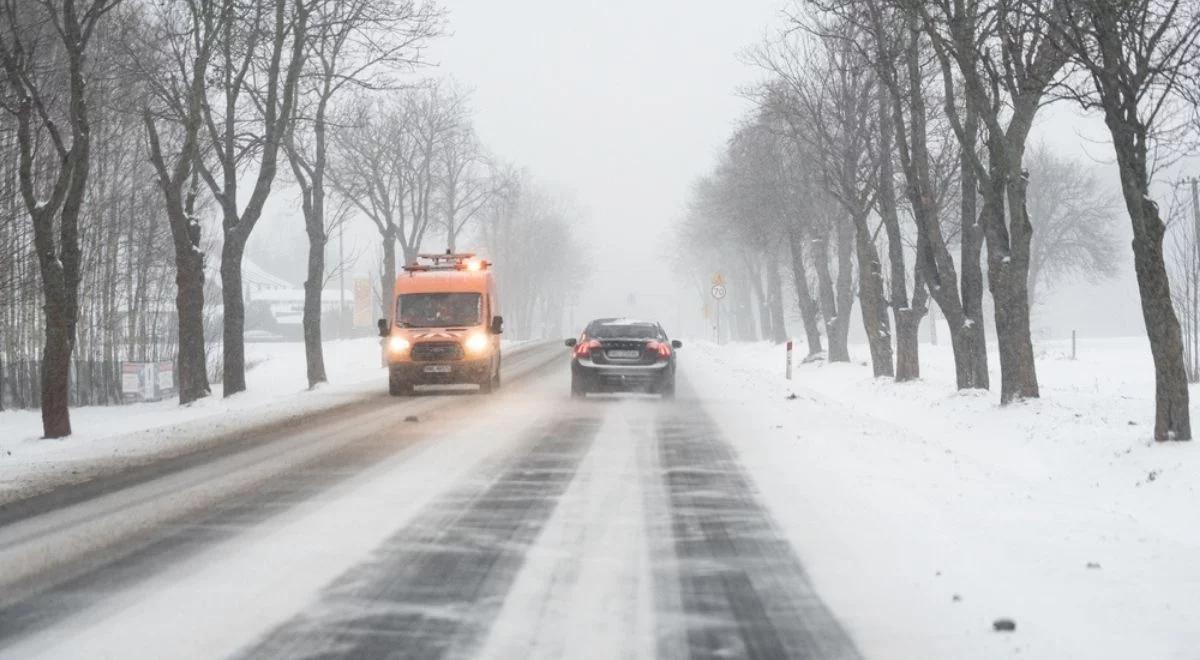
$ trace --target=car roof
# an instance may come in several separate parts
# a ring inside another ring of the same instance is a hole
[[[588,326],[597,325],[616,325],[620,326],[627,325],[642,325],[658,327],[660,325],[656,322],[619,317],[609,317],[596,319],[590,322]]]

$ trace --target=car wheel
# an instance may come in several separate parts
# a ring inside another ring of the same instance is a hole
[[[392,396],[411,396],[413,393],[413,386],[405,382],[397,372],[391,372],[389,375],[389,394]]]
[[[571,385],[571,394],[572,398],[585,398],[587,391],[582,379],[572,374]]]
[[[665,381],[659,388],[659,393],[663,399],[674,399],[676,390],[674,377],[672,376],[669,380]]]

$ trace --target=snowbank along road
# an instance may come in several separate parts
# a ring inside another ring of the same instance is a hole
[[[795,553],[759,500],[735,453],[682,375],[677,401],[625,397],[570,400],[565,355],[559,346],[538,345],[505,358],[505,386],[498,395],[435,395],[403,400],[377,398],[242,442],[113,480],[110,490],[90,483],[85,495],[44,498],[8,509],[0,529],[0,657],[356,657],[858,658],[854,644],[815,593]]]

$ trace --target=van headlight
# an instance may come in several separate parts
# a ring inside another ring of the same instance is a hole
[[[388,345],[391,352],[397,354],[403,353],[407,351],[411,348],[411,342],[404,337],[394,336],[389,339]]]
[[[488,336],[482,333],[476,333],[469,336],[464,343],[464,347],[467,353],[477,355],[485,353],[490,348],[490,342]]]

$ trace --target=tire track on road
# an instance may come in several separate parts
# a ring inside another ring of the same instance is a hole
[[[505,464],[492,481],[452,493],[427,506],[427,511],[382,545],[369,561],[351,570],[326,589],[319,601],[242,654],[248,658],[433,658],[468,655],[482,642],[530,548],[536,540],[593,443],[600,419],[561,417],[534,433],[527,448]]]
[[[682,631],[668,631],[659,638],[659,658],[813,658],[847,660],[861,658],[853,642],[813,589],[796,554],[758,498],[732,447],[697,402],[683,400],[662,410],[656,424],[657,456],[665,494],[676,564],[656,566],[660,620],[671,621],[674,608],[682,609]]]
[[[95,526],[115,518],[130,531],[77,548],[78,538],[91,538],[86,534],[69,535],[63,545],[47,541],[41,554],[58,553],[79,557],[64,559],[13,587],[9,569],[29,570],[10,555],[24,543],[38,543],[37,533],[24,542],[15,528],[38,522],[38,518],[0,524],[0,618],[0,653],[23,638],[53,627],[206,551],[210,548],[244,534],[339,487],[350,487],[358,477],[389,461],[404,460],[438,442],[429,424],[406,424],[403,420],[407,414],[420,413],[423,423],[436,419],[441,434],[455,434],[491,409],[509,404],[491,397],[453,395],[444,397],[424,396],[407,406],[383,406],[360,413],[359,419],[345,420],[342,411],[328,419],[314,412],[308,429],[291,433],[289,427],[275,431],[279,438],[263,442],[260,450],[241,462],[238,453],[224,459],[230,465],[221,471],[200,463],[191,472],[178,470],[172,462],[162,466],[164,480],[187,476],[186,480],[140,495],[133,493],[97,514],[74,517],[42,533],[54,540],[78,527]],[[509,388],[498,396],[513,396],[525,390],[529,380],[552,364],[544,352],[524,351],[510,365]],[[185,492],[184,503],[168,517],[159,515],[153,507]],[[124,479],[118,479],[108,496],[123,496]],[[242,471],[253,471],[255,476],[229,484]],[[42,515],[52,518],[64,512],[51,510]]]

